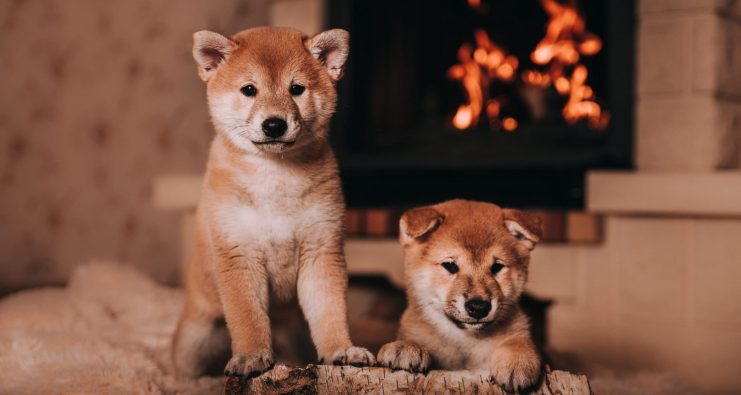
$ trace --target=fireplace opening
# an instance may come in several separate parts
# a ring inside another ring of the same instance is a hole
[[[632,141],[634,2],[615,0],[592,1],[586,0],[462,0],[358,1],[328,0],[329,25],[350,30],[352,51],[344,79],[339,86],[340,100],[333,130],[333,141],[339,160],[349,206],[416,205],[457,197],[487,200],[510,206],[550,208],[582,208],[585,171],[596,168],[631,168],[633,160]]]

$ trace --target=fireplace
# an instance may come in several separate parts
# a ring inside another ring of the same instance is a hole
[[[546,35],[546,28],[553,17],[544,9],[550,5],[569,6],[571,0],[547,1],[466,0],[356,1],[329,0],[329,25],[352,31],[352,50],[344,81],[339,84],[340,103],[332,132],[338,156],[349,206],[415,205],[457,197],[495,201],[510,206],[557,208],[582,208],[584,200],[584,174],[588,169],[632,167],[634,2],[615,0],[595,1],[583,0],[574,4],[586,23],[586,31],[601,44],[596,53],[583,54],[578,62],[588,73],[586,83],[604,117],[598,121],[568,119],[564,110],[570,96],[558,93],[555,82],[541,88],[527,78],[549,75],[549,66],[536,63],[531,54]],[[482,89],[486,102],[480,104],[480,119],[463,128],[453,119],[473,97],[461,83],[461,48],[473,48],[484,37],[503,50],[511,63],[501,76],[487,79],[488,88]],[[574,76],[575,65],[571,65],[566,77]]]

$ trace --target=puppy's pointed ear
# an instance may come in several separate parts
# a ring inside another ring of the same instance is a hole
[[[198,65],[198,73],[202,80],[207,82],[215,73],[217,69],[233,52],[237,47],[237,43],[229,38],[217,33],[210,31],[199,31],[193,34],[193,46],[192,53]]]
[[[332,29],[318,34],[307,40],[305,44],[307,49],[327,70],[329,74],[334,81],[340,80],[343,75],[345,63],[349,54],[349,33],[341,29]]]
[[[406,245],[429,234],[438,228],[438,226],[444,221],[444,216],[434,209],[430,207],[420,207],[408,211],[403,214],[400,221],[400,240],[403,245]]]
[[[542,237],[542,221],[541,217],[535,214],[512,209],[504,209],[504,224],[511,234],[517,238],[519,242],[529,250],[532,250]]]

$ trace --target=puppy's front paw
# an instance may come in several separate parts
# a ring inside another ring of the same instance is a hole
[[[508,392],[519,392],[531,388],[537,383],[541,373],[541,367],[539,358],[535,352],[526,352],[521,354],[515,353],[499,353],[491,363],[491,372],[492,380],[501,386]]]
[[[270,353],[266,352],[254,354],[234,354],[225,367],[225,375],[230,376],[236,376],[255,377],[270,369],[275,363]]]
[[[413,372],[426,372],[429,368],[431,360],[429,353],[414,343],[403,341],[396,341],[384,345],[379,351],[377,359],[380,366],[388,367],[394,369],[401,369]]]
[[[362,366],[369,366],[375,364],[375,358],[366,348],[351,346],[351,347],[337,350],[328,358],[321,358],[319,362],[323,363],[330,362],[334,365],[350,365],[359,367]]]

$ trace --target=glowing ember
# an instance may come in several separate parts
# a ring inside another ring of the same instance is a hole
[[[556,89],[560,94],[565,95],[569,93],[571,85],[569,81],[566,77],[560,76],[555,80],[554,85]]]
[[[522,72],[522,79],[526,84],[545,88],[551,84],[550,75],[536,71],[531,70],[527,70]]]
[[[504,118],[502,122],[502,126],[506,131],[510,132],[514,131],[517,127],[518,123],[515,119],[511,117],[506,117],[508,118]]]
[[[458,129],[465,129],[472,124],[473,116],[473,112],[470,105],[461,105],[458,109],[453,119],[454,126]]]
[[[468,3],[472,8],[477,10],[480,9],[481,5],[481,0],[468,0]]]
[[[499,116],[501,107],[499,102],[496,100],[490,100],[487,104],[487,116],[490,118],[496,118]]]
[[[468,102],[460,106],[453,118],[453,126],[460,130],[467,129],[474,125],[478,124],[485,102],[487,106],[487,115],[490,119],[498,117],[500,110],[500,104],[495,101],[488,100],[490,83],[497,80],[508,82],[513,80],[518,66],[518,58],[507,54],[502,48],[493,43],[484,29],[478,29],[473,33],[476,44],[475,48],[468,44],[462,44],[458,51],[458,59],[459,63],[449,68],[447,73],[449,78],[460,82],[464,89]],[[492,106],[496,106],[496,111],[492,110]]]

